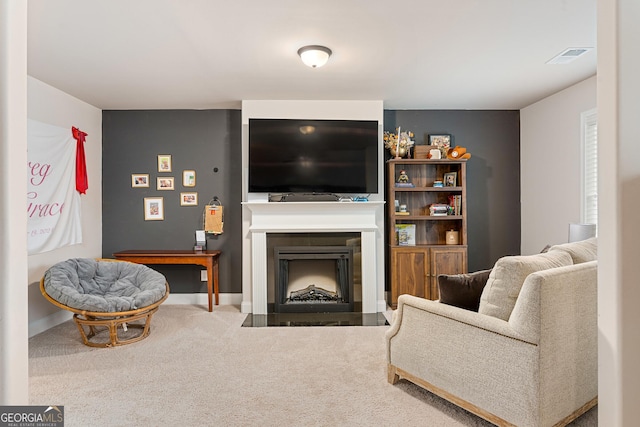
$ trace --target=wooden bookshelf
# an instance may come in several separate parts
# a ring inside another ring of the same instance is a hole
[[[391,294],[390,306],[396,309],[398,296],[406,293],[433,300],[438,298],[437,275],[442,274],[458,274],[467,272],[467,222],[466,197],[466,161],[407,159],[392,159],[387,162],[388,172],[387,190],[389,253],[390,264],[388,269]],[[415,245],[400,244],[396,231],[396,224],[415,224]],[[450,205],[452,200],[451,196],[458,196],[457,209],[442,216],[431,215],[429,207],[434,204]],[[434,187],[435,181],[444,181],[444,176],[455,172],[456,180],[455,186]],[[414,187],[396,186],[401,169],[405,171]],[[447,231],[458,231],[458,244],[447,244],[446,239]],[[408,214],[397,214],[394,207],[396,199],[399,205],[406,205]]]

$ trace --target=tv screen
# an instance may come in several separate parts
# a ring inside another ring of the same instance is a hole
[[[284,119],[249,119],[248,191],[259,193],[378,193],[378,121],[356,120],[306,120]]]

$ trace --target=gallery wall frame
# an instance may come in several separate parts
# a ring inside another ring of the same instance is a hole
[[[198,204],[198,193],[196,192],[181,192],[180,195],[180,205],[183,206],[197,206]]]
[[[175,188],[175,181],[174,177],[157,177],[157,190],[162,191],[170,190],[174,190]]]
[[[172,172],[172,156],[167,154],[162,154],[157,156],[158,168],[158,172]]]
[[[147,174],[132,174],[131,177],[131,184],[132,188],[143,188],[149,187],[149,175]]]
[[[144,197],[144,217],[145,221],[158,220],[164,220],[164,197]]]
[[[183,173],[183,186],[186,187],[195,187],[196,185],[196,174],[195,170],[184,170]]]

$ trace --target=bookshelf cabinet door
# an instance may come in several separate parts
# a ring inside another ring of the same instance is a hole
[[[405,247],[401,248],[391,248],[391,255],[392,272],[391,281],[391,290],[392,298],[391,305],[394,310],[397,306],[397,300],[399,295],[408,294],[424,298],[429,298],[430,285],[427,279],[428,255],[428,251],[426,248]]]
[[[430,299],[434,300],[439,298],[439,294],[437,277],[440,273],[450,275],[467,273],[467,247],[445,247],[430,247]]]

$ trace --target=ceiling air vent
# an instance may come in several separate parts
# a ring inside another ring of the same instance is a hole
[[[571,62],[586,53],[594,49],[590,47],[582,48],[577,48],[569,48],[565,50],[545,63],[550,64],[567,64]]]

